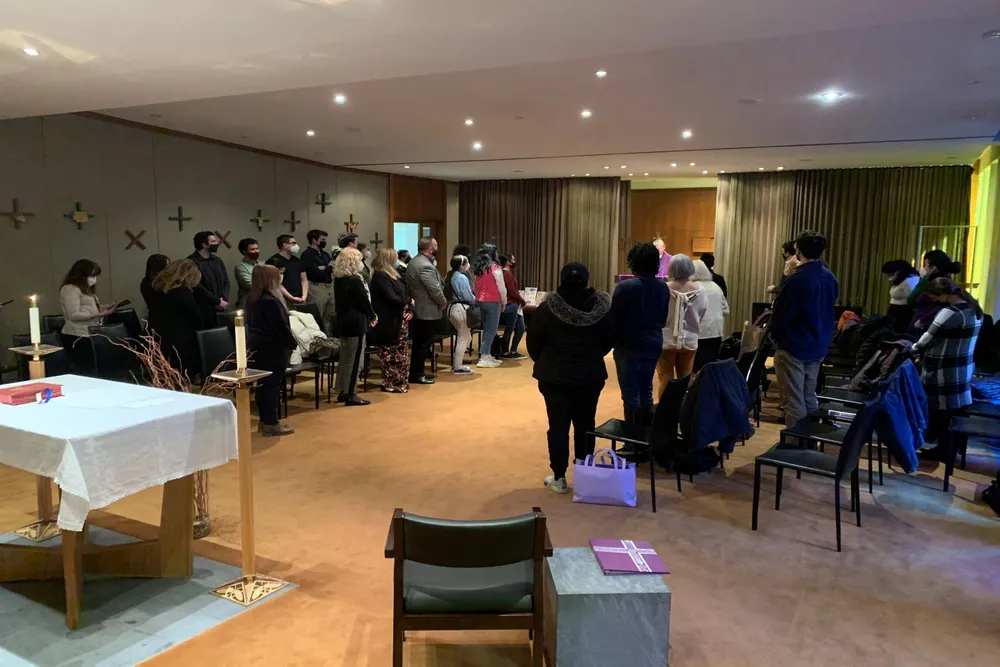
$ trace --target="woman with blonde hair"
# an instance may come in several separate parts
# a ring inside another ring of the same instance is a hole
[[[717,359],[722,340],[724,319],[729,313],[729,305],[720,285],[715,282],[713,274],[705,262],[700,259],[694,261],[694,270],[693,279],[706,296],[707,302],[706,312],[700,323],[696,352],[692,372],[696,373],[707,363],[713,362]]]
[[[363,263],[362,253],[355,248],[346,247],[338,254],[334,267],[334,288],[337,328],[340,338],[340,359],[335,386],[339,392],[337,402],[352,406],[362,406],[371,403],[355,393],[362,362],[368,329],[376,325],[379,319],[373,308],[368,284],[362,279]]]
[[[202,312],[195,299],[194,290],[200,284],[202,277],[200,271],[191,259],[181,259],[172,262],[156,275],[152,282],[153,299],[149,306],[149,327],[159,338],[161,349],[173,366],[190,378],[197,376],[200,364],[196,333],[200,329],[215,326],[214,322],[204,322]]]
[[[371,334],[371,344],[377,347],[381,365],[382,391],[389,393],[406,393],[408,389],[409,350],[408,339],[409,322],[413,315],[407,308],[410,302],[406,287],[396,268],[398,256],[393,248],[383,248],[376,252],[372,265],[373,273],[370,282],[372,305],[378,320]]]
[[[294,434],[294,429],[279,421],[280,411],[280,393],[285,381],[285,371],[289,363],[290,352],[296,348],[297,342],[291,330],[288,311],[275,295],[280,293],[281,275],[277,267],[270,265],[258,265],[253,267],[251,275],[251,288],[246,300],[247,345],[253,356],[252,366],[256,369],[270,371],[271,375],[263,379],[256,385],[255,396],[259,417],[259,430],[265,437]]]

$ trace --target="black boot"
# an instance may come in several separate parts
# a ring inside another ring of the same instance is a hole
[[[635,409],[625,404],[624,409],[624,421],[628,423],[635,423]]]

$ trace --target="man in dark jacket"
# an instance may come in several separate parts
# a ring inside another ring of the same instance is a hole
[[[712,275],[713,282],[714,282],[720,287],[724,297],[728,298],[728,291],[725,279],[721,274],[717,274],[714,270],[715,258],[713,253],[703,253],[700,258],[705,264]]]
[[[775,299],[769,330],[776,347],[774,363],[786,424],[792,426],[818,408],[816,387],[819,369],[832,340],[835,327],[835,307],[839,291],[837,278],[818,260],[827,246],[827,238],[813,231],[804,231],[795,241],[796,257],[801,263],[783,284]]]
[[[662,351],[662,330],[666,323],[670,297],[669,289],[664,282],[656,277],[659,266],[659,252],[653,244],[643,243],[635,246],[628,252],[627,263],[635,277],[620,282],[615,289],[612,301],[611,318],[616,329],[615,352],[614,358],[627,420],[647,419],[653,404],[653,375]]]
[[[607,378],[604,357],[612,348],[614,333],[610,318],[611,298],[607,293],[588,288],[589,271],[582,263],[571,263],[562,268],[559,288],[544,300],[529,323],[527,345],[530,357],[534,362],[533,376],[545,401],[549,425],[547,435],[551,474],[543,483],[555,493],[563,494],[569,491],[565,477],[569,462],[569,431],[571,422],[574,430],[574,453],[577,460],[593,453],[593,444],[586,434],[594,428],[598,400]]]
[[[214,232],[202,231],[196,234],[193,240],[195,251],[187,258],[192,260],[201,272],[202,280],[199,286],[195,288],[194,292],[205,326],[211,328],[216,326],[215,313],[226,310],[229,304],[230,286],[229,275],[223,260],[218,257],[219,241]]]

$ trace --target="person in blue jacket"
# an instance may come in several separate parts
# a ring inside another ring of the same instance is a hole
[[[630,421],[648,421],[653,405],[653,378],[658,360],[662,351],[662,330],[666,323],[670,298],[669,289],[664,282],[656,277],[659,269],[660,258],[658,249],[651,243],[641,243],[634,246],[627,255],[627,264],[634,276],[617,284],[613,295],[610,314],[615,330],[615,343],[614,356],[626,419]]]
[[[795,241],[796,257],[801,263],[780,289],[775,300],[769,330],[776,347],[774,365],[786,424],[792,426],[818,408],[816,388],[820,366],[832,341],[835,327],[835,307],[839,291],[837,279],[829,269],[819,260],[828,245],[826,237],[814,231],[804,231]]]

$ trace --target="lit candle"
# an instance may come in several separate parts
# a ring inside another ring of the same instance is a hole
[[[237,365],[237,371],[242,374],[246,371],[247,365],[247,356],[246,333],[244,322],[243,311],[241,310],[236,312],[235,321],[235,334]]]
[[[39,310],[37,306],[37,295],[31,295],[30,298],[31,305],[29,309],[30,341],[32,345],[39,345],[41,336],[40,331],[40,321]]]

